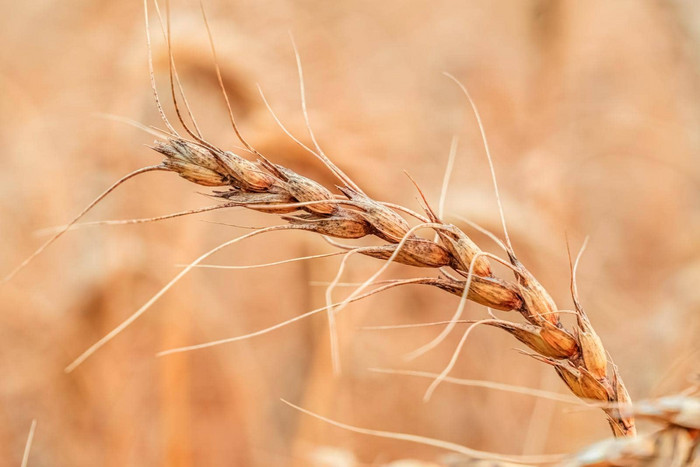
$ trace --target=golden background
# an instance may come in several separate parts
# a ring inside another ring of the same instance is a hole
[[[448,70],[468,86],[483,116],[515,250],[564,310],[570,306],[566,235],[575,250],[590,236],[579,274],[579,293],[593,323],[619,367],[634,399],[679,391],[700,368],[700,235],[700,6],[692,1],[296,1],[208,0],[206,6],[226,82],[245,136],[271,159],[332,187],[334,178],[279,130],[256,91],[257,82],[292,133],[305,138],[293,50],[288,32],[293,32],[304,67],[311,122],[324,150],[373,197],[419,209],[415,191],[402,170],[414,176],[436,205],[452,136],[459,136],[459,147],[446,210],[469,218],[500,234],[500,220],[477,124],[458,88],[440,73]],[[339,258],[247,270],[195,270],[130,327],[68,376],[62,368],[144,303],[180,270],[178,265],[247,230],[203,221],[259,226],[273,224],[273,217],[237,209],[141,225],[88,227],[67,234],[0,291],[0,465],[19,465],[31,420],[38,420],[29,466],[376,465],[403,458],[441,460],[446,452],[435,448],[353,434],[298,413],[280,402],[281,397],[338,421],[368,428],[419,434],[490,451],[533,454],[571,452],[610,434],[603,415],[528,396],[443,383],[428,404],[421,401],[429,379],[370,372],[375,367],[442,371],[459,339],[460,331],[424,357],[407,363],[402,355],[435,337],[437,328],[371,331],[362,326],[417,323],[449,319],[458,299],[424,288],[401,288],[355,304],[340,314],[343,376],[332,377],[324,314],[257,338],[186,354],[154,358],[159,350],[249,333],[324,305],[324,288],[313,283],[333,279]],[[106,113],[161,127],[149,84],[142,4],[137,1],[76,0],[4,2],[0,31],[0,273],[8,272],[45,240],[37,230],[66,223],[108,185],[131,170],[159,162],[150,134],[99,116]],[[193,110],[206,137],[225,149],[236,145],[216,80],[205,28],[196,0],[177,0],[171,6],[175,59]],[[451,375],[567,392],[551,369],[512,350],[520,344],[497,329],[483,328],[474,332]],[[125,183],[85,220],[149,217],[212,204],[200,188],[171,174],[153,173]],[[308,232],[269,233],[225,250],[211,261],[243,266],[333,250]],[[157,82],[168,113],[167,50],[150,5]],[[379,261],[353,257],[343,281],[362,281],[377,270]],[[409,277],[422,271],[396,266],[385,277]],[[486,311],[470,303],[466,315],[478,320]],[[473,237],[488,250],[498,252],[485,236]]]

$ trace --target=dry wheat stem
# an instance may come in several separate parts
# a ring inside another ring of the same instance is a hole
[[[281,398],[281,401],[294,409],[324,422],[349,431],[361,434],[378,437],[411,442],[440,448],[474,458],[487,460],[511,462],[518,464],[530,465],[535,464],[543,464],[561,461],[565,456],[560,454],[531,456],[523,455],[508,455],[476,450],[465,446],[437,439],[412,434],[393,432],[363,428],[339,422],[320,415],[305,409]]]
[[[183,277],[199,263],[217,252],[231,245],[259,234],[281,230],[286,230],[294,226],[275,226],[253,232],[236,238],[223,243],[203,254],[196,259],[186,267],[179,273],[157,293],[152,297],[140,308],[101,339],[90,347],[64,369],[66,373],[70,373],[78,366],[94,353],[124,330],[128,326],[141,316],[158,300]]]
[[[462,319],[455,321],[451,320],[444,320],[431,322],[415,323],[388,325],[382,325],[362,326],[357,329],[364,330],[388,330],[411,329],[426,327],[441,326],[448,325],[454,322],[458,324],[473,324],[477,321]],[[511,322],[499,319],[492,316],[492,318],[488,323],[498,324],[501,325],[512,324]],[[577,315],[577,312],[573,310],[558,310],[558,314],[568,314]],[[352,283],[347,286],[358,286],[360,283]]]
[[[444,224],[427,208],[428,216],[433,222],[410,226],[387,207],[353,190],[345,189],[346,200],[339,199],[316,183],[287,169],[264,160],[252,163],[232,153],[203,147],[183,139],[171,139],[164,143],[158,143],[155,148],[167,157],[162,165],[191,181],[206,186],[228,186],[229,190],[214,193],[234,205],[280,214],[297,229],[310,230],[325,236],[352,239],[372,234],[388,242],[385,246],[360,248],[351,252],[377,257],[385,260],[382,267],[335,308],[329,308],[329,318],[333,323],[333,314],[343,308],[384,272],[393,261],[416,266],[439,268],[448,266],[464,277],[464,281],[445,279],[434,285],[488,306],[521,312],[534,328],[518,331],[530,334],[530,339],[537,342],[536,348],[547,357],[567,358],[584,370],[578,357],[580,344],[574,336],[561,328],[556,309],[546,293],[509,250],[511,260],[509,266],[519,274],[517,285],[492,277],[486,258],[495,258],[483,252],[457,227]],[[431,228],[439,235],[438,243],[417,237],[413,233],[422,228]],[[532,348],[534,343],[505,328]],[[458,319],[465,304],[461,303],[453,321]],[[329,287],[330,292],[340,278],[339,274]],[[447,333],[443,332],[435,342],[439,342]],[[581,397],[585,393],[574,390]],[[287,215],[295,211],[300,214]],[[475,270],[478,264],[479,275]]]
[[[121,184],[139,175],[152,171],[167,170],[161,165],[157,165],[140,168],[124,176],[108,188],[79,213],[73,220],[55,234],[0,281],[0,286],[10,281],[34,259],[64,234],[76,223],[101,201],[114,191]]]
[[[614,402],[624,389],[618,376],[614,374],[615,387],[600,370],[601,359],[606,359],[603,349],[596,347],[597,342],[587,319],[581,313],[580,328],[571,333],[565,330],[559,322],[559,312],[548,294],[505,244],[510,260],[507,264],[516,274],[517,283],[513,284],[491,275],[488,259],[504,260],[483,252],[457,227],[445,224],[426,206],[426,211],[431,222],[410,226],[385,205],[346,187],[340,189],[347,199],[341,199],[313,181],[264,159],[252,163],[229,152],[204,148],[185,140],[171,140],[154,148],[168,158],[163,163],[186,179],[207,186],[229,186],[228,191],[217,191],[215,195],[241,206],[280,215],[295,227],[330,237],[350,239],[373,235],[387,242],[384,246],[353,249],[351,253],[373,256],[385,261],[381,268],[338,305],[327,310],[332,324],[333,313],[342,309],[383,273],[393,261],[420,267],[439,268],[449,267],[465,279],[458,281],[448,278],[432,284],[459,296],[466,294],[467,298],[497,309],[517,311],[527,319],[528,325],[506,325],[497,321],[493,323],[515,336],[553,366],[576,395],[585,398],[595,395]],[[616,420],[613,413],[609,415],[619,434],[633,433],[631,420]],[[431,228],[439,235],[437,242],[417,237],[413,233],[422,228]],[[340,278],[346,257],[338,274],[329,287],[331,292]],[[590,357],[588,362],[584,361],[583,350]]]
[[[305,256],[271,262],[252,265],[224,265],[202,264],[195,265],[196,268],[207,269],[230,269],[234,270],[245,269],[251,269],[275,266],[285,264],[315,259],[325,258],[337,256],[345,253],[342,252],[332,252],[334,253],[329,253]],[[185,267],[188,265],[176,265],[180,267]]]
[[[700,430],[688,428],[671,423],[667,423],[665,427],[655,432],[636,437],[609,439],[593,444],[559,464],[563,467],[603,467],[638,466],[700,467]]]
[[[30,453],[37,424],[37,419],[33,419],[30,428],[26,442],[21,464],[21,467],[27,467]]]
[[[35,235],[40,236],[44,235],[55,234],[64,230],[69,231],[79,229],[84,227],[99,226],[128,225],[147,223],[187,216],[200,213],[233,207],[236,205],[228,203],[224,203],[211,206],[184,211],[158,216],[146,218],[125,219],[113,220],[103,220],[79,223],[68,225],[64,225],[40,229],[34,232]]]
[[[438,217],[443,218],[445,206],[448,191],[450,178],[453,171],[454,163],[455,161],[458,143],[458,136],[453,136],[450,146],[450,149],[448,155],[448,159],[441,186],[441,191],[438,204]],[[437,241],[437,237],[436,239],[433,241]]]
[[[451,318],[446,327],[431,341],[417,349],[407,354],[405,358],[409,361],[414,359],[426,353],[444,341],[459,321],[467,302],[467,293],[470,288],[474,275],[474,267],[477,265],[476,260],[481,256],[486,255],[482,252],[475,254],[470,263],[469,269],[465,286],[455,313]],[[430,399],[427,396],[425,400]],[[458,349],[462,347],[459,345]]]
[[[466,329],[457,346],[448,364],[440,374],[435,378],[426,391],[423,398],[424,402],[429,401],[437,387],[449,374],[449,373],[454,367],[461,351],[465,344],[467,339],[472,331],[480,324],[484,324],[491,320],[491,318],[488,319],[480,320],[472,324]]]
[[[332,303],[330,304],[313,310],[260,330],[248,334],[195,345],[170,349],[159,352],[156,356],[160,357],[166,355],[202,349],[244,340],[266,334],[270,332],[328,310],[338,305],[340,303]],[[353,298],[352,301],[358,301],[376,294],[402,285],[417,284],[424,279],[406,279],[392,282]]]
[[[461,88],[475,113],[488,159],[506,243],[489,234],[508,254],[508,261],[482,251],[470,237],[455,225],[447,224],[441,219],[442,201],[438,213],[434,212],[420,190],[425,216],[394,204],[378,202],[366,194],[322,152],[310,128],[298,53],[294,45],[297,60],[304,117],[316,151],[305,145],[288,132],[274,113],[261,91],[265,104],[281,128],[301,146],[320,159],[343,183],[335,193],[313,180],[267,159],[241,136],[231,110],[212,43],[212,52],[233,128],[250,157],[221,149],[202,138],[198,126],[193,132],[187,125],[180,110],[175,89],[179,90],[190,120],[194,122],[174,64],[168,14],[164,31],[169,57],[170,90],[178,119],[189,136],[182,138],[168,120],[160,102],[154,79],[147,4],[144,0],[149,73],[156,106],[167,128],[152,148],[164,157],[161,163],[130,174],[99,197],[98,201],[123,181],[140,173],[155,170],[170,171],[191,182],[204,187],[219,188],[210,194],[230,207],[237,206],[278,216],[288,224],[269,227],[226,242],[202,255],[191,263],[132,315],[87,350],[65,369],[71,371],[140,316],[187,273],[212,254],[228,246],[261,233],[278,230],[305,230],[321,236],[349,240],[372,236],[382,241],[380,246],[356,248],[351,246],[343,262],[352,254],[361,254],[383,260],[383,265],[341,302],[323,308],[327,313],[331,330],[334,368],[340,368],[333,316],[353,301],[383,273],[392,262],[442,272],[440,277],[423,277],[410,282],[439,288],[463,299],[448,326],[451,331],[460,316],[466,299],[490,308],[518,313],[525,319],[524,323],[487,320],[483,322],[508,332],[530,349],[529,355],[551,366],[574,394],[583,399],[628,403],[629,396],[616,367],[608,364],[607,353],[581,306],[574,285],[572,291],[578,319],[572,330],[566,329],[559,320],[559,310],[547,291],[518,259],[511,247],[492,160],[481,119],[474,103],[466,89],[457,79],[448,74]],[[633,416],[607,407],[605,412],[616,436],[629,436],[635,433]],[[499,278],[492,273],[490,260],[506,263],[514,273],[514,279]],[[433,241],[415,235],[419,229],[430,229],[437,235]],[[419,219],[420,224],[411,226],[399,212]],[[423,349],[431,349],[447,335],[447,330]],[[328,289],[327,298],[330,303],[331,293],[340,278],[339,273]],[[97,202],[93,202],[68,228]],[[65,229],[39,249],[39,253]],[[164,24],[156,3],[162,29]],[[455,353],[447,370],[456,359]],[[444,179],[449,180],[449,169]]]
[[[573,396],[569,396],[549,391],[524,387],[510,384],[501,383],[485,380],[480,380],[457,378],[448,376],[444,376],[441,381],[459,385],[473,387],[477,387],[515,393],[576,405],[586,404],[586,402]],[[414,376],[432,379],[440,378],[440,374],[424,371],[378,368],[369,368],[368,371],[385,374]]]

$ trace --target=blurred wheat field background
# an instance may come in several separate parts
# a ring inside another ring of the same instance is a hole
[[[373,197],[419,209],[414,188],[402,171],[409,170],[436,204],[452,135],[459,136],[459,147],[446,209],[500,233],[500,221],[477,125],[459,91],[440,72],[449,71],[466,84],[481,110],[516,251],[564,310],[570,307],[566,235],[575,249],[590,235],[578,278],[581,298],[596,329],[621,370],[633,399],[673,393],[700,371],[700,22],[700,6],[690,1],[359,2],[208,0],[205,5],[235,112],[247,137],[270,159],[332,187],[333,177],[311,156],[301,151],[276,125],[256,91],[257,82],[292,133],[305,136],[290,30],[294,35],[303,63],[311,122],[324,150]],[[282,397],[330,418],[362,427],[427,435],[484,450],[531,454],[572,452],[610,434],[599,412],[569,410],[563,405],[522,395],[443,384],[428,403],[421,402],[427,379],[370,372],[371,367],[442,371],[456,345],[459,332],[422,358],[407,363],[402,356],[437,335],[435,328],[371,331],[366,326],[448,320],[459,300],[424,288],[402,288],[356,303],[339,316],[343,374],[332,375],[325,318],[321,315],[257,338],[185,354],[154,358],[158,351],[252,332],[324,305],[324,288],[314,283],[332,280],[340,260],[332,258],[250,270],[195,270],[121,335],[68,376],[62,368],[140,306],[198,254],[247,231],[211,222],[258,226],[271,224],[265,214],[235,209],[141,225],[88,227],[69,233],[0,291],[0,465],[19,465],[32,418],[39,420],[29,465],[85,466],[162,465],[376,465],[404,458],[439,461],[445,453],[434,448],[352,434],[299,414],[279,401]],[[147,125],[161,125],[149,86],[142,2],[36,1],[3,3],[0,60],[0,140],[3,144],[0,177],[0,264],[3,276],[44,241],[36,231],[64,223],[120,176],[160,159],[148,148],[154,137],[98,114],[127,117]],[[198,1],[176,0],[171,6],[175,61],[204,136],[226,149],[236,145],[217,83]],[[549,368],[512,351],[514,340],[496,329],[475,330],[452,375],[566,392]],[[88,220],[149,217],[213,204],[191,185],[170,174],[154,173],[129,181],[91,213]],[[333,251],[317,237],[301,232],[284,232],[250,239],[211,258],[218,264],[246,265]],[[168,57],[155,17],[151,17],[157,82],[167,104]],[[381,266],[371,258],[353,258],[343,281],[363,281]],[[416,275],[409,267],[392,266],[386,277]],[[486,311],[470,303],[466,316],[480,320]]]

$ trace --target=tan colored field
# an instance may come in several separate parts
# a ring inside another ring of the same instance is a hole
[[[452,136],[459,136],[459,149],[447,199],[447,212],[470,218],[501,235],[501,225],[478,126],[458,88],[440,73],[449,71],[467,85],[483,116],[515,251],[564,310],[571,308],[566,236],[575,250],[591,236],[578,276],[579,293],[590,318],[635,399],[669,394],[684,388],[700,368],[700,5],[689,1],[556,2],[552,1],[207,1],[206,8],[235,113],[247,137],[269,158],[332,188],[333,176],[280,131],[257,93],[256,82],[292,133],[305,137],[290,30],[302,58],[311,122],[323,149],[371,196],[419,210],[415,189],[402,171],[410,172],[436,206]],[[193,271],[138,320],[69,375],[64,367],[148,300],[187,263],[216,245],[248,231],[219,223],[253,226],[274,225],[275,217],[238,208],[142,225],[94,226],[68,233],[0,290],[0,465],[19,465],[32,419],[38,420],[29,466],[377,465],[404,458],[443,462],[446,450],[355,434],[307,417],[280,402],[281,397],[332,419],[367,428],[419,434],[483,450],[516,454],[569,453],[611,434],[603,415],[530,396],[443,383],[428,404],[421,401],[429,379],[372,372],[371,367],[441,372],[462,335],[460,329],[427,355],[408,363],[402,356],[440,333],[435,327],[370,331],[361,327],[448,320],[459,299],[429,288],[405,287],[358,302],[339,314],[343,374],[332,375],[326,317],[322,314],[257,338],[184,354],[155,358],[157,351],[249,333],[325,305],[323,282],[332,280],[340,262],[337,257],[256,269]],[[149,84],[142,3],[99,0],[12,2],[2,1],[0,68],[0,276],[10,271],[44,241],[37,230],[66,223],[111,183],[132,170],[159,162],[151,135],[101,116],[107,114],[161,126]],[[176,0],[171,7],[175,60],[203,135],[225,149],[238,145],[229,126],[197,0]],[[451,375],[568,393],[551,369],[512,350],[523,347],[502,331],[484,327],[474,331]],[[153,173],[126,182],[85,220],[150,217],[213,204],[203,189],[168,173]],[[302,232],[272,232],[231,247],[212,258],[216,264],[247,265],[334,251],[317,236]],[[168,92],[168,57],[155,15],[151,10],[156,78],[168,115],[175,118]],[[354,256],[342,281],[364,281],[382,265],[378,260]],[[393,265],[383,278],[416,276],[417,269]],[[465,315],[472,320],[487,317],[485,308],[469,303]],[[486,250],[502,254],[486,236],[473,235]]]

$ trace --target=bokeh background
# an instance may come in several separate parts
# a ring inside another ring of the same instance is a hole
[[[255,90],[257,82],[293,133],[305,135],[289,30],[294,34],[303,62],[312,124],[323,147],[371,196],[417,208],[416,193],[402,170],[411,172],[436,204],[451,138],[459,136],[459,148],[446,208],[500,233],[500,222],[477,125],[457,87],[440,74],[449,70],[467,85],[481,110],[516,251],[564,309],[570,308],[566,235],[575,250],[590,236],[578,279],[582,300],[596,328],[619,367],[634,399],[673,393],[700,369],[700,163],[700,5],[691,1],[359,1],[207,0],[206,7],[236,114],[247,137],[272,160],[332,186],[333,178],[278,129]],[[31,420],[38,419],[30,466],[375,465],[408,458],[439,462],[444,450],[353,434],[298,413],[280,402],[282,397],[338,421],[369,428],[419,434],[487,450],[511,453],[569,453],[610,434],[602,415],[527,396],[443,384],[428,404],[421,401],[428,379],[370,372],[374,367],[440,371],[450,358],[460,332],[417,361],[405,362],[403,355],[438,334],[436,327],[369,332],[364,326],[429,322],[450,317],[458,299],[424,288],[401,288],[356,304],[339,316],[344,374],[332,377],[325,317],[321,315],[254,339],[186,354],[155,359],[156,351],[248,333],[323,305],[324,286],[339,266],[337,257],[256,270],[195,270],[128,329],[68,376],[63,367],[144,303],[186,263],[213,246],[247,231],[210,222],[266,226],[275,220],[258,213],[232,210],[141,225],[89,227],[69,233],[0,291],[0,465],[19,465]],[[148,80],[142,3],[134,1],[78,0],[3,1],[0,34],[0,272],[7,273],[43,241],[39,229],[65,223],[108,185],[130,170],[157,162],[150,134],[99,115],[123,116],[148,125],[160,125]],[[225,148],[236,144],[216,82],[205,29],[196,0],[176,0],[171,5],[175,57],[187,94],[206,137]],[[452,375],[567,392],[550,368],[516,353],[517,342],[494,328],[475,331]],[[171,174],[155,173],[128,182],[93,211],[88,220],[148,217],[211,204],[198,188]],[[231,248],[211,259],[218,264],[244,265],[333,251],[310,233],[271,233]],[[151,15],[157,83],[167,98],[167,55],[155,16]],[[343,280],[362,281],[380,266],[375,260],[354,258]],[[386,277],[408,277],[421,272],[397,265]],[[468,317],[483,318],[486,310],[469,304]],[[484,248],[498,252],[484,236],[473,235]]]

